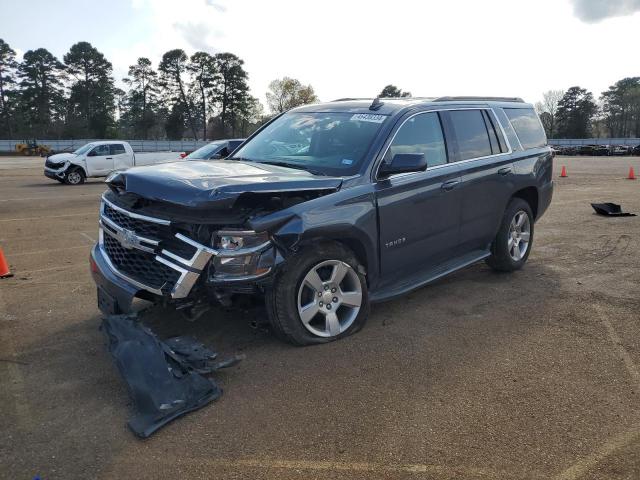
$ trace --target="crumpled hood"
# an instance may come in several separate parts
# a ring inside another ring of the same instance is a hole
[[[77,155],[70,153],[66,152],[68,153],[61,153],[48,156],[49,161],[52,163],[63,163],[67,161],[70,161],[77,158]]]
[[[144,167],[136,167],[114,174],[107,179],[110,188],[118,193],[131,193],[150,200],[166,202],[182,206],[200,208],[231,208],[239,196],[246,193],[266,193],[299,192],[318,190],[338,191],[342,182],[342,178],[318,176],[305,171],[264,164],[231,160],[217,161],[184,161]]]

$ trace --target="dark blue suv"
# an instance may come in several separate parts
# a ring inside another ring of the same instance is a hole
[[[92,274],[98,286],[98,303],[105,313],[129,312],[134,296],[175,308],[192,318],[205,315],[213,302],[229,305],[241,296],[264,297],[274,331],[287,341],[302,345],[331,341],[357,331],[366,322],[370,303],[391,299],[482,259],[500,272],[520,269],[530,254],[536,221],[549,206],[552,195],[552,153],[533,107],[516,98],[445,97],[441,98],[349,99],[297,108],[278,116],[255,133],[225,160],[182,162],[135,168],[111,175],[101,206],[99,241],[92,251]]]

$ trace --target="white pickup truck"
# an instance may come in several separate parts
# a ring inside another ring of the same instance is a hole
[[[150,165],[182,160],[185,155],[185,152],[166,152],[134,153],[129,143],[121,141],[98,141],[89,143],[70,153],[61,153],[49,156],[45,162],[44,174],[48,177],[72,185],[82,184],[89,177],[106,177],[113,171],[126,169],[135,166]]]

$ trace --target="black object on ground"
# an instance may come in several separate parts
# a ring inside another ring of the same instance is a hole
[[[236,356],[224,361],[216,361],[217,353],[209,349],[191,337],[175,337],[165,341],[161,340],[139,321],[136,314],[109,316],[103,319],[101,328],[107,335],[109,342],[108,347],[121,374],[127,383],[136,411],[135,415],[129,419],[128,425],[135,434],[143,438],[148,437],[157,430],[179,416],[202,407],[221,396],[222,390],[212,379],[201,376],[238,363],[244,357]]]
[[[607,216],[623,217],[624,216],[637,216],[634,213],[622,212],[622,208],[619,204],[611,203],[601,203],[599,204],[595,203],[591,203],[591,205],[597,214]]]

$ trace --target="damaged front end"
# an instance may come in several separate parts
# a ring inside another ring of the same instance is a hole
[[[99,305],[104,314],[128,313],[133,296],[173,306],[192,317],[208,303],[214,301],[228,305],[233,294],[260,294],[270,281],[272,274],[283,261],[289,246],[275,238],[271,232],[292,217],[284,215],[275,223],[257,230],[251,228],[254,221],[302,202],[337,191],[340,183],[322,178],[319,185],[305,176],[295,184],[293,180],[271,173],[282,191],[273,191],[274,185],[269,189],[264,185],[222,185],[219,179],[179,186],[165,177],[167,188],[154,188],[158,168],[130,178],[129,171],[107,179],[111,190],[103,195],[100,211],[99,241],[92,254],[92,272],[98,286]],[[149,184],[142,181],[150,176],[154,181]],[[200,197],[201,203],[194,203],[194,197]],[[193,194],[187,195],[185,189]]]

